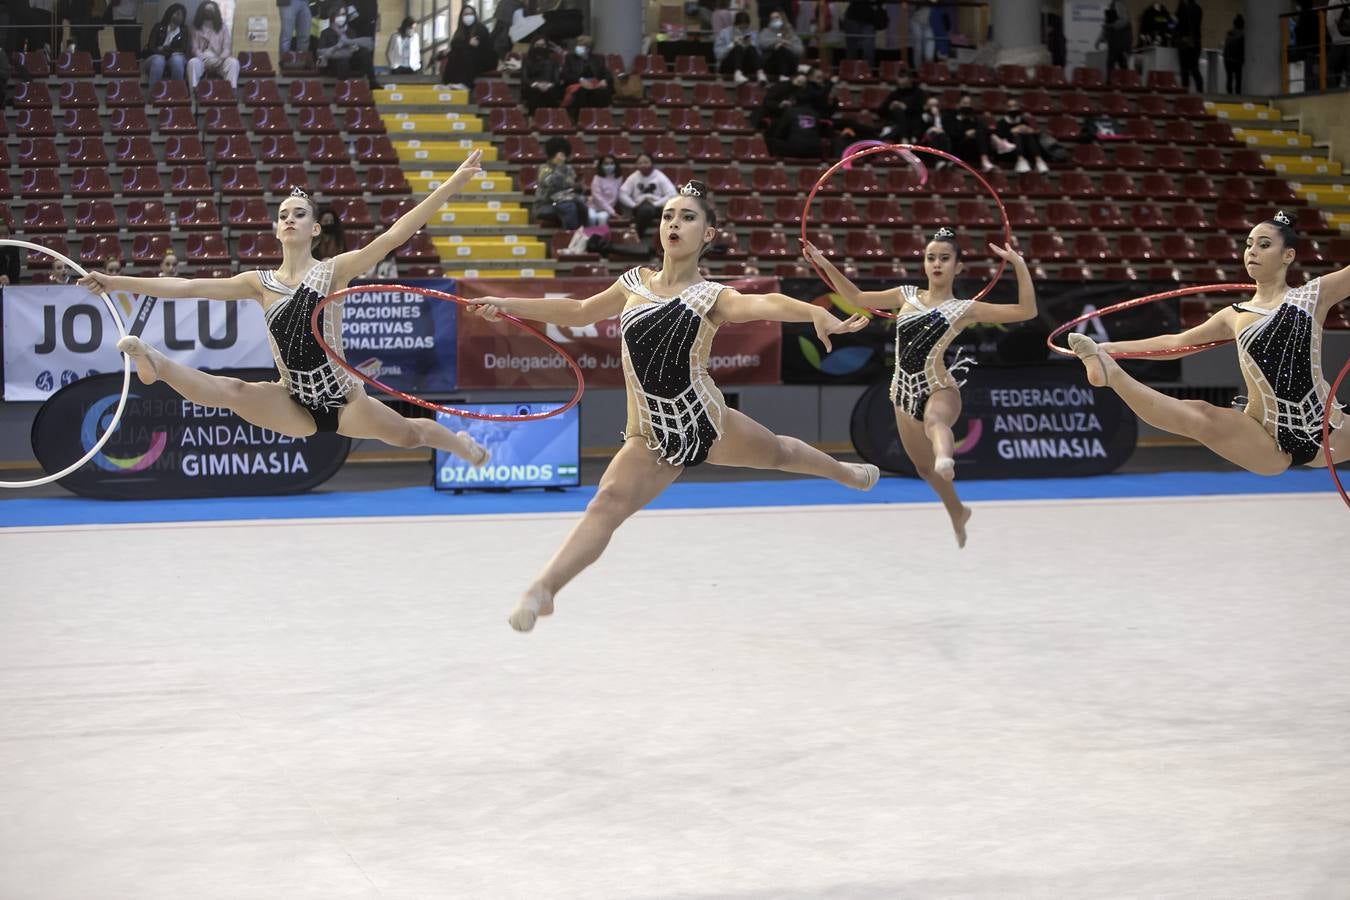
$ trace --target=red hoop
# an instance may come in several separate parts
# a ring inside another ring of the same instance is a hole
[[[1188,295],[1221,292],[1235,292],[1252,293],[1257,287],[1253,284],[1225,283],[1181,288],[1128,300],[1101,308],[1068,321],[1053,330],[1046,340],[1047,346],[1053,351],[1065,356],[1075,356],[1072,350],[1054,343],[1055,338],[1084,322],[1142,304]],[[1184,355],[1232,343],[1232,338],[1216,341],[1164,350],[1139,351],[1109,354],[1113,359],[1132,359]]]
[[[393,388],[360,371],[345,360],[324,340],[319,324],[320,311],[329,304],[350,294],[361,292],[386,291],[417,294],[467,307],[473,302],[451,294],[421,287],[389,284],[355,285],[332,293],[317,302],[311,316],[311,330],[319,345],[331,361],[366,384],[384,393],[427,409],[460,417],[484,420],[511,422],[535,421],[555,416],[573,407],[578,403],[584,392],[584,377],[578,363],[557,343],[517,317],[502,312],[500,316],[533,335],[564,358],[576,377],[577,387],[570,399],[558,408],[540,414],[514,415],[478,413],[437,404]]]
[[[1340,480],[1335,465],[1331,445],[1331,436],[1330,423],[1336,394],[1340,386],[1350,372],[1350,360],[1348,360],[1332,383],[1327,396],[1322,427],[1322,444],[1324,456],[1335,487],[1348,507],[1350,507],[1350,499]]]
[[[909,144],[887,144],[878,146],[870,146],[842,158],[823,173],[807,195],[801,217],[800,238],[804,243],[807,239],[807,228],[811,206],[815,196],[827,180],[840,168],[850,165],[859,158],[883,152],[899,153],[905,151],[925,153],[938,157],[964,169],[972,175],[992,198],[998,210],[1002,221],[1005,244],[1012,245],[1012,234],[1010,224],[1003,204],[996,191],[975,169],[952,154],[926,146]],[[991,281],[969,299],[978,301],[988,294],[1001,277],[1008,261],[1001,258]],[[888,318],[896,318],[895,314],[887,311],[868,308],[872,314]],[[829,281],[813,261],[808,260],[819,277],[832,288]]]

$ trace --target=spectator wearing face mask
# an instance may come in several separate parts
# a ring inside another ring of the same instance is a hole
[[[498,60],[488,28],[480,21],[475,6],[467,4],[462,9],[458,28],[452,38],[442,77],[442,83],[457,89],[470,89],[479,75],[497,68]]]
[[[813,108],[804,100],[799,87],[776,122],[766,141],[774,156],[804,159],[821,159],[825,148],[825,134]]]
[[[925,92],[915,83],[910,71],[902,70],[896,76],[896,87],[882,102],[875,112],[882,125],[881,138],[905,142],[912,141],[921,131],[923,107],[926,99]]]
[[[346,251],[345,240],[342,226],[335,212],[331,206],[325,206],[320,211],[318,216],[321,232],[315,240],[313,255],[318,260],[328,259]]]
[[[1015,161],[1014,170],[1019,173],[1030,171],[1033,161],[1037,172],[1048,172],[1048,167],[1042,156],[1039,130],[1027,121],[1020,108],[1020,100],[1009,99],[1003,116],[999,118],[993,134],[990,139],[994,157],[1004,164]]]
[[[563,97],[563,87],[561,81],[561,66],[543,37],[534,40],[522,63],[521,76],[521,88],[522,100],[531,116],[537,107],[554,108],[561,106]]]
[[[675,186],[661,170],[655,167],[650,155],[643,153],[638,155],[636,162],[637,170],[624,179],[619,192],[620,208],[628,211],[634,220],[639,237],[645,239],[647,229],[660,220],[663,204],[677,193]]]
[[[588,208],[589,224],[597,226],[606,225],[611,217],[620,215],[618,210],[619,194],[623,178],[617,158],[611,154],[605,154],[597,162],[594,176],[591,181]]]
[[[978,165],[985,173],[993,170],[994,166],[989,156],[989,129],[982,115],[974,109],[972,95],[962,94],[949,125],[944,127],[952,141],[952,153],[971,166]]]
[[[586,208],[579,195],[579,186],[575,170],[570,163],[571,145],[565,138],[553,137],[545,144],[545,151],[549,159],[539,170],[533,209],[536,220],[557,219],[565,230],[574,230],[587,220]]]
[[[589,107],[610,108],[613,97],[613,78],[601,56],[591,53],[592,43],[590,36],[582,35],[577,40],[572,52],[562,65],[561,76],[564,93],[563,105],[575,120],[579,109]]]
[[[223,23],[219,6],[212,0],[208,0],[198,7],[193,21],[192,40],[193,57],[187,61],[188,86],[194,90],[203,77],[222,78],[228,81],[232,87],[237,88],[240,69],[239,61],[230,53],[231,36],[229,28]]]
[[[409,16],[404,19],[399,28],[390,38],[386,50],[387,61],[393,74],[413,74],[421,70],[421,58],[420,37],[415,28],[415,19]]]
[[[768,77],[783,80],[789,79],[796,74],[799,62],[803,55],[804,49],[801,39],[791,27],[781,9],[776,8],[769,16],[766,26],[760,31],[758,38],[759,50],[763,58],[763,68]]]
[[[317,48],[317,59],[320,69],[326,74],[339,79],[365,76],[373,88],[379,87],[373,72],[373,56],[348,29],[348,19],[346,11],[340,9],[331,19],[329,25],[320,35]]]
[[[741,11],[735,14],[733,25],[718,31],[714,46],[714,53],[720,74],[732,76],[736,84],[745,83],[755,76],[761,81],[767,80],[748,14]]]

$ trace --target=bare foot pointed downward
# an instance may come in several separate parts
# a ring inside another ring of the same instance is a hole
[[[960,512],[952,521],[955,537],[959,548],[963,549],[967,541],[967,536],[966,527],[972,515],[972,511],[970,507],[966,506],[962,506]]]
[[[120,339],[116,345],[117,349],[131,357],[136,369],[139,380],[146,385],[155,383],[159,378],[157,368],[156,357],[159,352],[147,344],[138,337],[129,335]]]
[[[522,597],[516,608],[509,617],[508,621],[512,628],[520,632],[527,632],[532,630],[538,617],[552,615],[554,607],[552,594],[541,587],[535,585]]]

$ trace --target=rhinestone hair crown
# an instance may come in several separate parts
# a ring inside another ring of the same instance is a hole
[[[680,195],[695,197],[704,197],[704,191],[691,180],[679,188]]]
[[[1291,219],[1287,216],[1285,212],[1281,210],[1276,213],[1273,217],[1273,221],[1285,226],[1292,227],[1293,223]]]
[[[934,236],[934,240],[940,240],[955,239],[956,235],[954,231],[944,226],[937,230]]]
[[[310,199],[310,195],[305,191],[298,187],[292,187],[289,197],[299,197],[308,200]]]

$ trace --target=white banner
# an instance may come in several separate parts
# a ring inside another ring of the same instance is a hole
[[[81,287],[36,285],[4,287],[0,309],[0,330],[3,334],[4,401],[42,401],[63,386],[93,373],[121,371],[121,355],[116,349],[117,330],[103,301]],[[268,367],[273,366],[261,307],[252,302],[225,302],[201,300],[159,300],[134,293],[118,292],[111,295],[122,314],[125,327],[182,364],[201,369]]]
[[[1093,51],[1104,22],[1106,9],[1109,4],[1108,0],[1065,0],[1064,5],[1063,23],[1066,48],[1066,73],[1071,75],[1074,69],[1087,65],[1087,55]]]

